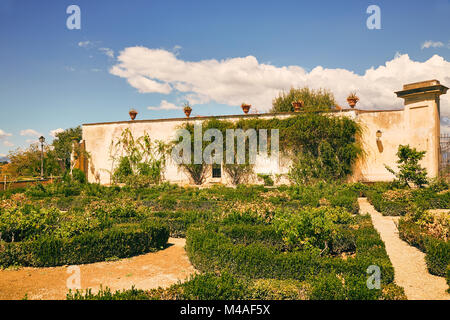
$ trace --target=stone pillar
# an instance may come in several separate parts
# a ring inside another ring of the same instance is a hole
[[[439,176],[440,140],[440,95],[446,94],[448,88],[440,84],[439,80],[428,80],[404,85],[402,91],[395,92],[399,98],[403,98],[405,107],[404,113],[405,117],[405,134],[409,136],[404,140],[412,142],[409,145],[418,149],[428,151],[422,163],[427,169],[429,177],[433,178]],[[414,146],[415,136],[426,137],[427,145]]]

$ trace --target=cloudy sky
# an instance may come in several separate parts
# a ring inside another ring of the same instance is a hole
[[[402,84],[435,78],[450,87],[450,0],[410,1],[403,0],[389,1],[302,1],[266,0],[229,1],[199,0],[167,1],[135,0],[125,1],[89,0],[0,0],[0,157],[17,148],[27,146],[43,134],[49,142],[57,131],[85,123],[126,120],[131,106],[139,111],[138,120],[184,116],[181,107],[186,100],[192,104],[194,115],[239,114],[241,102],[251,103],[259,113],[268,111],[272,100],[280,91],[295,87],[327,88],[334,92],[339,104],[345,106],[348,93],[355,90],[361,99],[357,107],[364,109],[389,109],[402,107],[402,100],[395,97],[394,91],[401,90]],[[367,8],[374,4],[381,8],[381,30],[367,29]],[[68,5],[77,4],[81,10],[81,30],[67,29]],[[442,130],[450,132],[450,93],[442,97]]]

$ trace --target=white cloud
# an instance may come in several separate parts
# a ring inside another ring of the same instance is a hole
[[[421,49],[430,48],[435,48],[444,47],[444,43],[439,41],[435,41],[430,40],[426,41],[422,44]]]
[[[2,157],[2,158],[7,156],[5,155],[7,154],[0,153],[0,157]]]
[[[4,139],[4,138],[12,136],[12,134],[10,133],[8,133],[4,131],[1,129],[0,130],[0,139]]]
[[[91,41],[80,41],[79,43],[78,41],[78,46],[81,47],[82,47],[86,48],[91,46],[92,45],[93,45]]]
[[[31,129],[24,129],[26,130],[21,130],[20,133],[21,136],[26,136],[39,137],[43,135],[35,130]]]
[[[99,52],[100,51],[106,55],[107,56],[111,58],[114,58],[114,51],[112,49],[108,48],[99,48]]]
[[[231,58],[224,60],[204,60],[193,62],[181,60],[174,53],[160,49],[151,49],[143,47],[131,47],[123,50],[118,57],[118,63],[109,70],[111,74],[127,79],[130,85],[142,93],[155,92],[165,94],[175,92],[184,94],[184,98],[192,104],[215,102],[238,107],[243,101],[250,103],[263,113],[271,108],[273,99],[283,90],[289,90],[291,86],[298,87],[308,86],[315,89],[326,88],[333,92],[338,103],[347,106],[346,98],[351,91],[356,91],[360,99],[358,109],[389,109],[402,107],[404,101],[396,97],[394,92],[401,90],[404,84],[437,78],[444,85],[450,86],[450,62],[436,54],[424,62],[413,61],[407,54],[396,54],[394,58],[383,65],[367,69],[362,76],[345,69],[329,69],[318,66],[308,72],[298,65],[278,67],[261,63],[253,56]],[[441,111],[445,114],[450,115],[450,94],[442,96]]]
[[[165,100],[162,100],[160,104],[161,105],[157,107],[153,106],[148,106],[147,109],[152,110],[180,110],[183,108],[181,107],[176,105]]]
[[[51,130],[49,134],[54,138],[56,138],[56,135],[59,133],[63,132],[65,130],[61,128],[59,128],[57,129]]]
[[[7,140],[3,141],[3,144],[8,147],[12,147],[15,145],[13,143]]]

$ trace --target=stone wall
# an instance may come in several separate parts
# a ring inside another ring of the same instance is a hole
[[[437,80],[405,85],[402,91],[396,92],[398,97],[405,99],[405,107],[401,110],[372,111],[352,109],[332,113],[333,116],[346,116],[354,119],[361,124],[363,132],[361,137],[365,155],[356,163],[351,181],[388,181],[393,179],[393,175],[386,170],[385,165],[396,168],[397,152],[399,144],[407,144],[420,150],[425,150],[426,154],[421,164],[426,168],[430,177],[437,177],[439,168],[439,137],[440,133],[439,108],[439,96],[446,93],[447,88],[439,84]],[[135,137],[148,133],[152,139],[168,142],[173,140],[177,129],[187,121],[192,123],[204,121],[211,118],[236,121],[244,117],[270,118],[275,117],[289,117],[296,113],[286,114],[255,114],[228,116],[183,118],[152,120],[141,120],[107,123],[87,124],[83,125],[83,139],[86,150],[90,155],[87,175],[90,182],[111,183],[110,174],[117,164],[112,160],[111,149],[111,142],[116,140],[125,128],[129,128]],[[289,170],[289,162],[286,158],[278,161],[258,156],[254,172],[260,173],[286,174]],[[191,183],[188,176],[179,167],[169,160],[164,173],[165,179],[171,182],[183,184]],[[228,184],[229,180],[222,171],[222,178],[217,179],[207,178],[207,182],[217,182]],[[288,181],[282,178],[278,183],[285,183]],[[251,182],[258,182],[256,178]]]

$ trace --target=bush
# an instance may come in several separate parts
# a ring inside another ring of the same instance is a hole
[[[101,261],[112,257],[125,258],[145,253],[159,249],[167,243],[169,233],[167,228],[157,224],[148,224],[142,226],[132,225],[117,226],[106,230],[85,233],[71,238],[61,238],[49,236],[43,236],[33,241],[27,241],[15,243],[1,243],[2,249],[0,252],[0,265],[4,267],[11,265],[17,265],[41,267],[90,263]]]
[[[250,294],[249,299],[264,300],[305,300],[309,299],[311,286],[307,283],[294,280],[263,279],[259,279],[252,281],[249,287],[249,292]]]
[[[231,300],[246,299],[248,293],[247,284],[243,281],[226,272],[224,272],[219,276],[209,273],[192,277],[190,280],[183,284],[184,292],[184,298],[188,300]]]
[[[447,284],[449,287],[449,289],[447,291],[449,294],[450,292],[450,265],[447,266],[446,274],[446,278]]]
[[[432,237],[427,237],[425,244],[425,249],[426,255],[425,259],[430,273],[441,276],[446,276],[446,270],[450,262],[450,243],[439,240]]]
[[[345,209],[339,208],[322,207],[318,208],[311,208],[305,207],[294,214],[290,213],[281,213],[276,215],[273,223],[278,232],[282,234],[287,246],[292,249],[311,248],[328,249],[332,238],[337,232],[338,224],[342,224],[349,223],[352,219],[351,215]]]
[[[126,290],[113,292],[107,287],[104,289],[101,287],[99,291],[95,294],[93,294],[91,289],[87,289],[84,294],[82,290],[74,290],[76,291],[69,290],[69,292],[66,296],[66,300],[148,300],[149,296],[147,292],[142,290],[135,289],[134,286],[129,290]]]
[[[294,252],[283,252],[274,247],[259,243],[252,243],[245,245],[237,243],[223,234],[217,226],[207,225],[203,228],[193,227],[188,228],[186,248],[189,257],[194,266],[199,270],[207,272],[226,271],[251,278],[295,279],[301,281],[309,279],[320,271],[325,273],[340,272],[349,275],[366,275],[367,267],[374,264],[380,266],[383,275],[382,282],[387,284],[393,281],[393,269],[382,242],[378,234],[373,228],[368,217],[360,217],[359,229],[354,230],[356,239],[356,256],[345,259],[338,257],[320,256],[320,252],[305,250]]]
[[[447,267],[450,263],[450,243],[447,241],[441,240],[428,235],[422,227],[411,220],[407,220],[403,218],[399,221],[399,225],[398,227],[400,238],[412,245],[417,247],[427,254],[425,258],[429,272],[436,275],[445,276]]]

